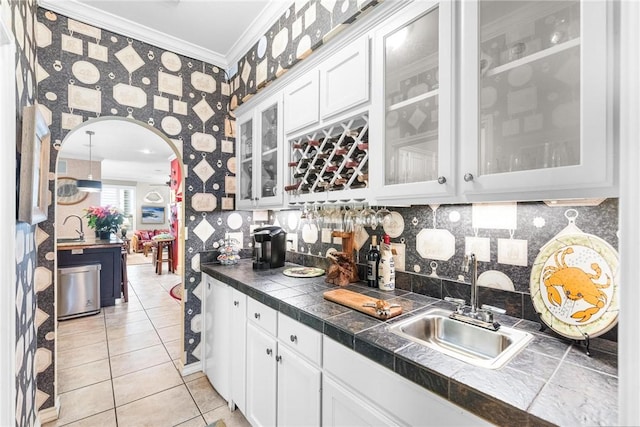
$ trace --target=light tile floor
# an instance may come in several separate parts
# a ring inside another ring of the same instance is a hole
[[[98,315],[58,322],[58,390],[61,406],[58,420],[43,425],[44,427],[65,426],[154,426],[185,426],[202,427],[222,418],[229,427],[242,427],[250,425],[240,411],[230,412],[224,399],[219,396],[202,372],[182,377],[177,367],[181,349],[182,309],[180,303],[169,295],[169,290],[181,280],[178,275],[165,273],[159,276],[154,273],[151,263],[128,266],[129,303],[118,301],[115,306],[104,308]]]

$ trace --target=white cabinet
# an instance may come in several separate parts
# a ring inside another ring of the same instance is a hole
[[[322,346],[322,334],[278,313],[274,310],[252,299],[248,299],[247,321],[247,375],[246,384],[247,402],[246,417],[253,426],[282,426],[320,426],[321,382],[321,371],[319,366]]]
[[[324,61],[319,65],[320,79],[320,96],[321,114],[323,119],[339,114],[369,100],[369,37],[362,37],[344,47]]]
[[[285,87],[283,91],[284,93],[284,128],[286,135],[292,132],[314,124],[318,122],[320,105],[319,98],[319,88],[318,71],[314,69],[301,76],[295,81]]]
[[[380,426],[394,426],[398,424],[385,416],[382,412],[378,411],[369,404],[327,376],[323,378],[322,421],[323,426],[332,427],[357,427]]]
[[[246,382],[246,323],[247,299],[246,295],[233,288],[231,294],[232,300],[230,325],[232,330],[230,347],[231,353],[231,375],[230,386],[232,402],[244,413],[246,408],[245,386]]]
[[[231,288],[226,284],[205,275],[206,286],[204,302],[205,326],[205,349],[204,370],[209,380],[218,393],[226,400],[230,400],[231,381],[230,377],[231,355],[229,351],[231,342],[230,320],[231,316],[230,304],[231,298]]]
[[[204,338],[205,355],[204,362],[204,372],[215,389],[229,404],[232,409],[235,404],[243,411],[245,407],[245,383],[246,299],[245,295],[218,280],[207,275],[203,275],[206,287],[203,302],[203,311],[205,319]]]
[[[461,119],[460,138],[461,148],[460,169],[457,177],[461,185],[461,192],[471,200],[494,199],[547,199],[557,197],[599,197],[616,195],[613,158],[612,109],[612,67],[611,32],[612,2],[576,1],[523,1],[461,1]]]
[[[294,352],[283,345],[279,345],[277,359],[278,363],[277,376],[277,426],[320,426],[321,381],[321,371],[306,361]]]
[[[413,3],[400,11],[388,22],[376,30],[374,40],[375,58],[372,69],[374,85],[371,116],[372,139],[376,144],[376,150],[372,152],[372,170],[380,171],[370,177],[378,201],[399,202],[426,202],[455,194],[455,182],[452,178],[455,170],[454,118],[453,37],[455,26],[452,2],[423,1]]]
[[[275,359],[277,350],[277,343],[275,338],[259,328],[250,320],[247,325],[247,381],[246,385],[247,401],[246,417],[252,426],[276,426],[276,391],[277,367]]]
[[[339,382],[341,386],[348,390],[393,420],[392,424],[411,425],[456,426],[462,425],[485,426],[490,424],[441,397],[409,381],[390,370],[378,364],[331,339],[325,338],[323,342],[323,363],[324,373]],[[332,409],[324,408],[323,415]],[[323,404],[328,401],[323,395]]]
[[[283,203],[283,159],[281,154],[283,149],[282,116],[282,100],[280,94],[276,94],[237,118],[237,166],[238,170],[237,181],[236,205],[238,209],[246,209],[279,206]]]

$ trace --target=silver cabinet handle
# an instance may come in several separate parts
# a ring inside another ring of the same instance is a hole
[[[276,361],[276,362],[280,362],[281,364],[282,360],[282,356],[279,355],[275,357]]]
[[[292,334],[290,337],[290,341],[293,343],[297,341],[297,336]]]
[[[437,180],[438,183],[441,184],[445,184],[447,180],[446,181],[446,177],[442,176],[439,176]]]
[[[266,354],[270,356],[271,354],[272,356],[272,349],[268,348],[266,350]]]
[[[468,182],[473,181],[474,177],[473,174],[469,173],[466,173],[464,176],[464,181]]]
[[[254,313],[255,320],[256,319],[260,319],[260,313],[256,313],[258,312]]]

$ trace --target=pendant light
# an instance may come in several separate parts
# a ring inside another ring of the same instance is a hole
[[[101,192],[102,188],[102,182],[97,180],[93,180],[92,173],[92,136],[96,133],[93,131],[87,130],[86,133],[89,137],[89,172],[88,179],[84,180],[77,180],[77,186],[78,190],[86,192]]]

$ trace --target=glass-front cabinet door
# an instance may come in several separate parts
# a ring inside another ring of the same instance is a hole
[[[273,99],[272,101],[264,103],[262,107],[258,109],[260,128],[260,143],[261,141],[259,164],[260,185],[257,191],[258,193],[259,205],[263,206],[266,204],[280,204],[282,200],[283,189],[282,182],[281,165],[282,161],[282,122],[281,101]]]
[[[373,68],[374,82],[374,105],[377,110],[372,112],[372,126],[377,126],[376,134],[382,137],[377,165],[379,181],[377,187],[382,189],[377,199],[392,201],[409,197],[414,200],[450,195],[455,189],[450,180],[453,169],[452,118],[453,56],[452,35],[454,28],[452,2],[434,2],[422,1],[409,6],[394,17],[392,21],[376,33],[374,44],[376,63]]]
[[[237,180],[239,181],[237,203],[238,207],[246,208],[251,206],[254,200],[253,187],[253,172],[254,168],[253,145],[253,115],[249,114],[248,116],[238,117],[237,124],[238,133],[237,137],[238,141],[238,148],[237,153],[239,157],[239,168]]]
[[[249,209],[281,205],[283,200],[282,167],[282,147],[283,143],[282,126],[282,106],[281,97],[279,94],[266,100],[238,116],[236,129],[238,130],[237,141],[237,152],[240,159],[240,168],[238,173],[239,187],[237,198],[237,206],[241,209]]]
[[[566,189],[607,181],[612,168],[607,162],[612,158],[612,139],[607,127],[611,77],[607,59],[608,46],[607,17],[610,11],[606,1],[512,1],[480,0],[462,2],[461,144],[462,168],[459,176],[464,194],[497,192],[508,198],[508,193],[539,191],[542,199],[557,194],[567,194]]]

